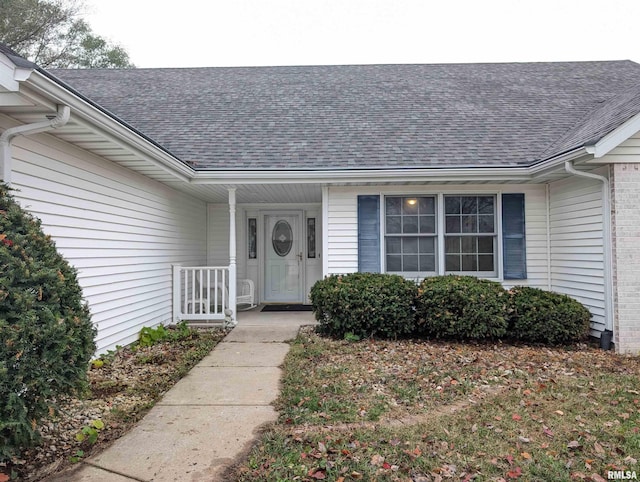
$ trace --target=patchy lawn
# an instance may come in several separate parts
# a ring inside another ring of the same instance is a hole
[[[277,402],[281,420],[267,429],[247,459],[228,474],[228,479],[241,481],[316,480],[342,481],[357,480],[398,481],[481,480],[606,480],[609,470],[640,471],[640,358],[620,356],[585,345],[562,348],[515,346],[501,343],[465,344],[409,340],[348,342],[324,339],[307,329],[296,339],[285,362],[282,394]]]
[[[0,464],[0,480],[5,480],[1,474],[13,474],[12,480],[34,481],[43,479],[82,459],[98,452],[129,430],[160,398],[199,361],[228,333],[222,329],[202,330],[192,329],[176,335],[174,340],[161,342],[149,347],[136,346],[123,348],[104,356],[97,362],[93,363],[88,375],[90,390],[83,399],[71,398],[59,401],[59,416],[42,422],[40,428],[43,438],[41,446],[25,451],[10,464]]]

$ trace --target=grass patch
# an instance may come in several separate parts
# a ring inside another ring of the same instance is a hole
[[[443,480],[606,480],[609,470],[630,470],[640,475],[638,460],[640,452],[640,360],[636,357],[619,356],[583,345],[555,349],[498,343],[462,344],[413,340],[345,342],[321,338],[309,331],[300,334],[286,360],[282,394],[277,403],[281,419],[268,430],[246,460],[227,474],[230,481],[324,480],[432,481]]]

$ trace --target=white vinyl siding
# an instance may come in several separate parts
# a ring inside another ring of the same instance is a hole
[[[551,290],[572,296],[589,308],[592,314],[592,330],[604,331],[604,266],[603,243],[602,194],[602,183],[596,180],[574,177],[565,180],[550,184]]]
[[[461,185],[393,186],[364,186],[330,187],[328,191],[328,214],[326,233],[328,247],[327,258],[328,274],[336,274],[356,272],[358,268],[357,237],[357,195],[406,195],[417,196],[441,193],[450,194],[497,194],[511,192],[525,194],[527,269],[528,278],[524,280],[511,280],[507,285],[519,284],[546,289],[548,285],[548,263],[546,195],[545,186],[541,185],[478,185],[467,184]]]
[[[136,340],[142,327],[171,322],[172,310],[171,263],[200,264],[206,260],[206,206],[204,202],[178,192],[164,185],[43,134],[44,135],[16,138],[13,147],[13,187],[17,189],[15,196],[23,207],[42,220],[44,231],[52,236],[58,249],[78,271],[78,277],[98,332],[96,341],[99,353]]]

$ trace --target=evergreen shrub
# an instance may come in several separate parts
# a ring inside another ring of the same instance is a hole
[[[89,362],[95,350],[95,329],[92,324],[88,308],[83,301],[75,270],[57,251],[52,239],[43,233],[39,220],[22,210],[5,185],[0,184],[0,461],[7,459],[20,450],[37,443],[39,436],[36,429],[39,420],[55,411],[55,400],[60,396],[77,393],[86,386],[86,374]]]
[[[319,323],[319,331],[334,337],[344,338],[348,334],[361,338],[368,337],[393,338],[413,332],[415,324],[415,310],[413,304],[417,290],[416,284],[398,275],[371,273],[352,273],[344,275],[332,275],[315,283],[310,293],[314,314]]]
[[[588,337],[591,315],[588,309],[576,300],[566,295],[529,287],[516,286],[509,291],[509,336],[520,340],[550,344],[563,344],[583,340]]]
[[[499,338],[506,334],[507,326],[506,312],[508,297],[500,283],[470,276],[447,275],[425,278],[420,284],[416,301],[417,328],[418,333],[437,338],[474,339]]]

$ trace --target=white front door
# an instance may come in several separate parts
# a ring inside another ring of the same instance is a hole
[[[303,258],[301,238],[301,213],[288,212],[286,213],[265,215],[265,287],[264,300],[268,302],[302,302]]]

